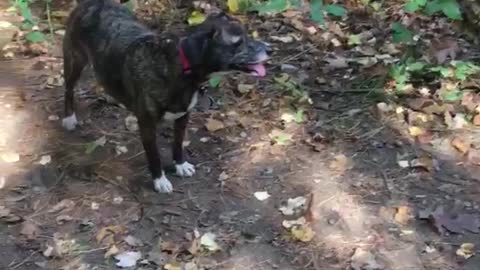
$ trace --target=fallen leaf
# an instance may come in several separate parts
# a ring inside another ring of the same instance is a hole
[[[480,126],[480,114],[478,114],[474,116],[473,120],[473,124],[476,126]]]
[[[455,39],[451,38],[442,38],[440,39],[433,39],[431,43],[431,49],[430,49],[433,53],[433,55],[437,61],[438,64],[442,64],[446,62],[446,61],[450,56],[450,60],[455,60],[457,52],[459,51],[459,47],[457,42]]]
[[[339,154],[335,156],[333,161],[330,163],[329,168],[335,171],[340,174],[342,174],[344,173],[353,166],[352,161],[347,157],[343,154]]]
[[[166,264],[164,267],[165,270],[182,270],[182,269],[180,265],[175,263],[168,263],[170,264]]]
[[[255,88],[255,85],[247,84],[238,84],[237,89],[241,94],[246,94],[248,93]]]
[[[105,136],[103,136],[92,142],[87,144],[85,151],[86,154],[91,154],[98,146],[102,147],[106,144],[107,140]]]
[[[425,134],[425,130],[419,127],[415,126],[410,126],[408,130],[409,130],[409,134],[414,137],[415,137]]]
[[[295,239],[299,240],[303,242],[310,242],[313,238],[315,234],[315,233],[310,226],[305,225],[303,226],[296,226],[292,227],[291,232]]]
[[[60,225],[65,223],[66,222],[73,220],[73,219],[74,218],[69,215],[60,215],[56,217],[56,223]]]
[[[11,212],[11,210],[7,208],[3,207],[5,206],[0,206],[0,218],[2,218],[8,216]]]
[[[62,200],[51,208],[52,209],[48,210],[48,213],[53,213],[61,211],[65,209],[71,210],[71,208],[73,208],[75,204],[75,202],[69,199],[64,199]]]
[[[32,240],[36,238],[40,232],[40,230],[38,226],[32,222],[30,221],[25,221],[22,225],[21,227],[20,234],[24,236],[29,240]]]
[[[143,242],[139,239],[131,235],[128,235],[124,240],[127,244],[133,247],[138,247],[143,246]]]
[[[212,119],[214,118],[210,118],[206,121],[208,122],[205,124],[206,129],[211,132],[214,132],[222,129],[226,127],[225,126],[224,123],[218,120]]]
[[[222,182],[228,179],[229,177],[229,175],[224,171],[222,171],[222,172],[219,176],[218,180]]]
[[[269,198],[270,196],[271,195],[267,193],[269,192],[263,191],[261,192],[256,192],[254,193],[255,199],[256,197],[259,201],[263,201]]]
[[[458,137],[456,137],[451,141],[451,145],[456,149],[463,154],[467,154],[471,147],[471,146],[470,142],[467,141]]]
[[[189,25],[196,25],[200,24],[205,21],[206,18],[204,14],[199,11],[193,11],[190,16],[189,16],[187,20]]]
[[[215,234],[209,232],[204,234],[201,236],[200,241],[201,246],[205,247],[207,250],[211,251],[215,251],[220,250],[220,246],[215,242],[216,236]]]
[[[1,156],[2,160],[7,163],[14,163],[19,161],[20,159],[20,157],[18,153],[14,152],[5,152],[1,154]]]
[[[367,251],[361,248],[357,248],[354,254],[351,258],[351,266],[352,270],[377,270],[384,269],[384,266],[377,262],[374,255],[369,251]]]
[[[346,58],[338,56],[335,57],[337,58],[329,58],[324,60],[328,62],[328,66],[332,68],[348,68],[349,66]]]
[[[462,129],[468,126],[469,124],[465,117],[465,115],[461,113],[457,113],[453,119],[452,128],[455,129]]]
[[[138,131],[139,127],[138,125],[138,121],[136,117],[132,115],[130,115],[125,118],[125,125],[127,130],[134,132],[134,131]]]
[[[42,254],[46,257],[49,258],[53,256],[54,248],[51,246],[47,244],[47,248],[44,250]]]
[[[305,210],[307,199],[302,196],[298,196],[300,197],[293,198],[289,198],[287,201],[287,205],[279,208],[283,215],[285,215],[289,216]]]
[[[113,244],[114,240],[114,236],[118,234],[122,234],[125,230],[124,226],[118,225],[114,225],[112,226],[108,226],[104,227],[98,231],[96,235],[96,239],[97,243],[101,243],[104,239],[106,239],[106,243]]]
[[[468,259],[471,257],[475,254],[475,245],[472,243],[463,243],[460,247],[456,252],[456,255],[463,257],[463,258]]]
[[[49,155],[43,155],[39,161],[38,163],[42,165],[46,165],[51,162],[51,156]]]
[[[399,206],[401,207],[397,207],[396,212],[394,218],[396,222],[402,225],[408,225],[414,218],[414,213],[411,207],[405,206]]]
[[[120,251],[116,245],[112,245],[107,251],[104,255],[105,260],[106,259],[119,253]]]
[[[276,143],[278,145],[287,145],[291,142],[293,141],[293,135],[282,131],[278,129],[275,129],[271,131],[269,135],[270,139]]]
[[[270,36],[270,39],[274,41],[279,41],[283,43],[290,43],[296,40],[295,39],[292,35],[287,35],[285,36]]]
[[[119,267],[124,268],[131,267],[135,266],[138,260],[140,260],[141,256],[141,254],[140,252],[136,252],[129,251],[125,252],[115,255],[115,259],[119,261],[115,264]]]
[[[302,226],[306,224],[306,220],[305,217],[300,217],[299,219],[291,220],[283,220],[282,222],[282,226],[285,228],[289,229],[295,226]]]

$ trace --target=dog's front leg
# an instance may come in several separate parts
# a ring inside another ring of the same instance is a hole
[[[184,139],[189,117],[189,113],[186,113],[185,115],[175,120],[174,125],[174,142],[172,146],[172,155],[175,162],[175,166],[177,175],[190,177],[195,173],[195,169],[193,165],[185,161],[184,157],[184,153],[183,144]]]
[[[161,164],[161,159],[158,150],[156,142],[156,121],[149,119],[152,121],[147,121],[147,119],[143,119],[139,118],[138,121],[140,134],[143,146],[145,151],[150,172],[151,172],[154,183],[154,187],[156,191],[163,193],[169,193],[173,191],[173,188],[171,183],[166,177]]]

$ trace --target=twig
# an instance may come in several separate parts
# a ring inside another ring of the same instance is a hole
[[[7,268],[9,267],[9,269],[16,269],[23,265],[29,261],[31,257],[37,253],[37,251],[32,252],[27,258],[26,258],[22,261],[17,264],[18,265],[13,266],[7,266]]]

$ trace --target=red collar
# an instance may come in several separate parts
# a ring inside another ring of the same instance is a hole
[[[178,52],[182,66],[182,69],[184,74],[188,74],[191,73],[191,66],[189,61],[187,58],[181,45],[182,45],[182,42],[180,42],[178,50]]]

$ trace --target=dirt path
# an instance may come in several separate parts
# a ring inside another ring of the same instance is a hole
[[[342,93],[329,86],[312,86],[310,93],[314,106],[306,123],[297,124],[278,121],[278,105],[284,101],[284,94],[271,88],[272,79],[261,80],[251,93],[242,96],[234,91],[236,85],[251,79],[242,76],[226,79],[220,91],[209,92],[220,108],[193,114],[189,132],[188,154],[198,170],[193,179],[182,179],[171,175],[175,191],[172,195],[158,194],[152,191],[141,146],[136,132],[127,129],[125,123],[128,114],[124,109],[109,103],[98,94],[88,72],[78,87],[80,129],[71,133],[61,130],[58,118],[62,115],[61,57],[36,57],[28,60],[14,60],[0,63],[0,123],[0,269],[116,269],[116,260],[105,255],[110,252],[141,251],[141,256],[136,269],[175,269],[176,264],[183,264],[183,269],[389,269],[397,270],[418,269],[480,269],[480,260],[475,256],[466,261],[454,255],[462,243],[480,244],[479,235],[471,233],[439,235],[427,221],[416,218],[424,212],[442,206],[450,212],[478,214],[480,202],[478,178],[474,170],[469,171],[453,162],[436,159],[429,172],[421,168],[402,168],[397,161],[420,159],[427,154],[414,147],[375,112],[376,100],[367,93]],[[282,224],[286,220],[294,220],[304,216],[311,225],[315,236],[299,236],[306,242],[298,241]],[[278,210],[289,198],[305,197],[308,203],[299,212],[287,217]],[[286,146],[271,143],[271,129],[286,129],[292,136],[292,142]],[[170,128],[166,125],[159,130],[165,160],[169,160]],[[209,132],[204,126],[210,116],[225,124],[219,131]],[[325,74],[310,68],[309,77],[343,78],[343,74]],[[211,233],[222,250],[213,252],[214,244],[202,241]],[[253,194],[266,191],[271,197],[262,201]],[[317,64],[312,56],[301,60]]]

